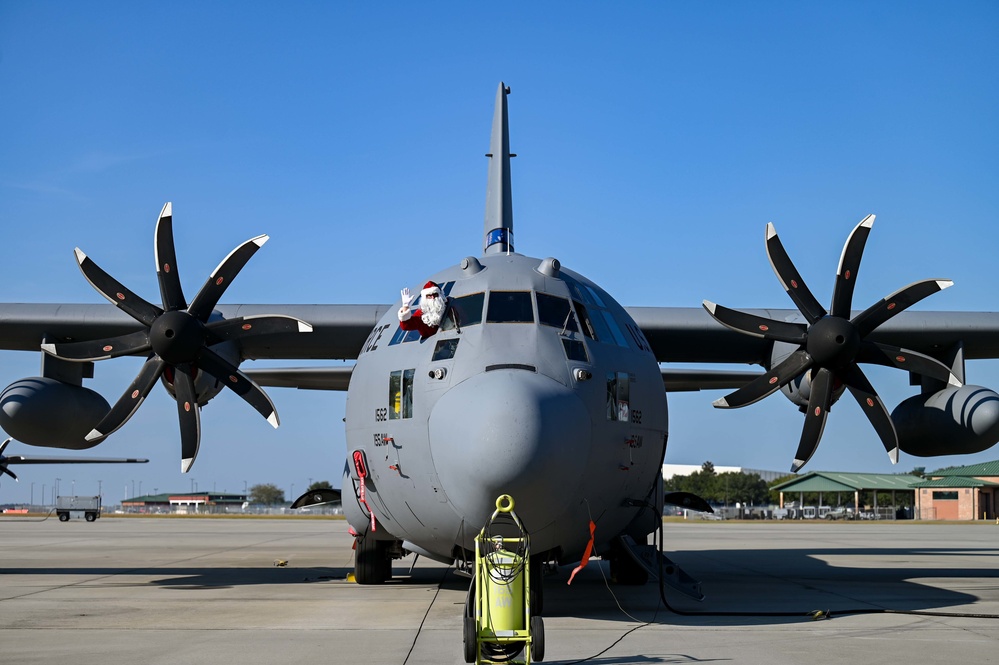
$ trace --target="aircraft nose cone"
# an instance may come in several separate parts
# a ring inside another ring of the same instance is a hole
[[[516,502],[516,511],[530,531],[549,525],[566,508],[580,482],[589,452],[591,433],[589,414],[580,398],[565,386],[545,376],[522,370],[503,369],[479,374],[451,388],[435,405],[430,418],[430,430],[433,461],[445,493],[468,524],[483,524],[494,511],[496,497],[509,493]]]

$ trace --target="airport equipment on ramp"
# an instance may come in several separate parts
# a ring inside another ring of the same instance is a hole
[[[59,520],[64,522],[73,519],[84,519],[88,522],[92,522],[100,517],[101,509],[101,496],[59,496],[57,499],[56,512]]]
[[[514,499],[509,495],[502,495],[496,499],[496,509],[475,540],[475,577],[467,599],[463,628],[464,656],[466,663],[513,663],[525,665],[544,660],[544,629],[542,617],[530,614],[530,552],[529,537],[514,510]],[[518,532],[516,536],[493,535],[501,527]]]

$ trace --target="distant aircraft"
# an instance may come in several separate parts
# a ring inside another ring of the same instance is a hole
[[[999,313],[900,312],[951,283],[933,279],[910,285],[856,314],[852,309],[853,285],[874,216],[865,217],[853,230],[843,251],[829,310],[814,300],[770,225],[765,245],[776,275],[798,309],[740,312],[705,301],[703,308],[623,307],[593,281],[563,266],[556,258],[533,258],[515,253],[506,86],[499,84],[493,120],[482,252],[429,275],[410,275],[411,286],[433,281],[447,301],[442,319],[428,331],[404,330],[399,321],[422,302],[371,305],[219,305],[225,290],[267,236],[250,239],[224,259],[188,305],[176,269],[170,203],[163,208],[156,227],[155,250],[162,306],[136,296],[77,249],[81,271],[112,305],[0,304],[0,348],[43,352],[43,376],[13,382],[0,394],[0,427],[30,445],[81,449],[95,445],[123,425],[159,380],[176,399],[181,427],[182,471],[190,470],[200,443],[199,409],[225,388],[233,390],[276,427],[276,412],[260,385],[347,391],[346,425],[347,455],[342,487],[343,508],[357,541],[356,580],[363,584],[380,584],[391,576],[391,559],[414,553],[463,567],[472,555],[473,541],[501,494],[513,495],[538,562],[578,562],[591,539],[595,553],[608,558],[619,581],[645,581],[634,552],[660,524],[663,504],[661,468],[667,445],[667,391],[713,388],[736,389],[714,404],[724,408],[745,406],[779,390],[806,414],[792,469],[800,469],[816,450],[830,406],[848,389],[871,422],[894,463],[900,450],[919,456],[974,453],[999,441],[999,395],[989,389],[965,384],[965,359],[999,357]],[[93,362],[125,355],[148,358],[136,378],[113,407],[82,383],[93,374]],[[910,371],[920,389],[890,414],[858,363],[886,365]],[[352,367],[239,370],[241,360],[262,359],[355,359]],[[765,373],[662,369],[668,362],[758,364]],[[304,494],[296,506],[334,498],[338,492]]]
[[[147,463],[149,459],[129,458],[110,458],[76,457],[30,456],[17,455],[13,456],[5,456],[4,452],[12,439],[8,437],[0,446],[0,478],[7,474],[17,482],[19,477],[7,467],[13,464],[96,464],[119,463]]]

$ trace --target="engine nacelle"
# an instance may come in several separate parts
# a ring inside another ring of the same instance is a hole
[[[110,409],[108,402],[98,393],[85,387],[66,383],[51,378],[33,377],[19,380],[11,384],[0,393],[0,426],[11,436],[24,443],[35,446],[79,450],[93,447],[97,443],[85,441],[85,436],[97,425]]]
[[[966,385],[959,388],[950,387],[929,395],[917,395],[904,400],[891,414],[898,436],[901,450],[915,456],[925,457],[945,455],[978,453],[989,448],[999,441],[999,394],[987,388],[973,385]]]
[[[194,376],[194,387],[198,405],[204,406],[224,389],[223,384],[210,374],[196,369]],[[211,347],[213,351],[233,365],[238,367],[241,361],[237,347],[228,341]],[[173,375],[174,371],[173,367],[167,366],[161,378],[161,383],[167,390],[171,397],[176,398]]]

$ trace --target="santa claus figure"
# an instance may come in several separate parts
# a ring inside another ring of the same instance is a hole
[[[434,335],[439,328],[447,307],[446,298],[442,293],[440,287],[432,281],[428,281],[420,293],[421,300],[420,305],[415,311],[411,311],[411,304],[415,298],[407,287],[401,291],[402,305],[398,312],[400,327],[404,330],[418,330],[422,339]]]

